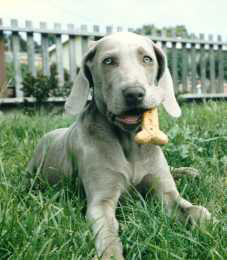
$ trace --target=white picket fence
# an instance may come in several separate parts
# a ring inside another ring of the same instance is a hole
[[[60,24],[56,24],[52,29],[48,28],[46,23],[40,23],[40,28],[34,28],[31,21],[27,21],[23,27],[19,26],[17,20],[11,20],[10,26],[5,26],[0,18],[0,45],[3,44],[3,34],[12,34],[10,45],[13,59],[13,65],[15,73],[16,98],[23,98],[23,92],[21,89],[22,77],[20,55],[20,34],[26,34],[27,48],[27,60],[29,72],[35,77],[37,73],[37,67],[35,61],[36,55],[41,55],[42,59],[42,68],[44,75],[50,75],[50,65],[53,60],[56,62],[60,84],[64,82],[64,67],[68,67],[71,79],[74,79],[82,57],[88,47],[88,42],[90,39],[95,40],[102,38],[104,35],[112,33],[114,31],[122,31],[122,27],[115,28],[108,26],[104,32],[100,30],[100,26],[94,26],[90,32],[87,26],[83,25],[77,30],[74,25],[69,24],[66,29],[62,28]],[[185,92],[197,95],[207,95],[205,94],[220,96],[226,95],[225,91],[224,68],[224,58],[227,59],[227,42],[222,40],[221,35],[216,39],[210,34],[207,40],[202,33],[199,37],[182,38],[176,37],[176,33],[173,31],[171,37],[167,37],[164,30],[159,36],[155,31],[149,36],[154,42],[158,42],[166,52],[171,52],[171,56],[169,62],[176,92]],[[41,49],[40,54],[35,53],[35,39],[38,34],[41,39]],[[54,45],[50,47],[48,41],[49,35],[54,35],[56,40]],[[5,64],[0,64],[0,73],[1,68]],[[207,76],[207,70],[209,70],[209,76]],[[181,60],[178,59],[179,55],[181,55]],[[129,31],[134,31],[130,28]]]

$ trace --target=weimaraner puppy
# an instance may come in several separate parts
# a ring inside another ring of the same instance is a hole
[[[28,167],[28,171],[33,172],[37,171],[51,183],[56,183],[62,180],[64,176],[73,176],[77,175],[81,178],[87,198],[87,210],[86,217],[92,223],[92,227],[96,240],[97,255],[106,260],[113,256],[117,259],[123,259],[122,247],[118,234],[118,223],[114,213],[120,196],[130,185],[153,188],[158,196],[164,202],[168,215],[176,208],[192,221],[199,222],[210,219],[210,214],[206,208],[194,205],[182,198],[177,189],[166,160],[160,147],[152,144],[140,145],[135,143],[134,139],[136,132],[141,128],[141,117],[144,111],[162,104],[167,112],[174,117],[180,117],[181,111],[174,96],[173,83],[167,65],[166,57],[162,50],[148,38],[132,33],[121,33],[112,34],[92,43],[82,62],[82,66],[65,106],[67,112],[77,116],[77,120],[71,127],[52,131],[42,138]],[[92,90],[92,101],[86,105],[90,90]]]

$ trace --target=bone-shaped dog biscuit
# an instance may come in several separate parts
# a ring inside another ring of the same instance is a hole
[[[145,112],[144,112],[142,120],[142,130],[136,134],[135,138],[135,142],[139,144],[148,144],[148,143],[157,145],[164,144],[168,143],[168,138],[166,134],[159,129],[159,125],[158,112],[157,108],[153,108],[149,110]]]

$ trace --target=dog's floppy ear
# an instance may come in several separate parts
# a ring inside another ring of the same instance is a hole
[[[88,51],[83,58],[81,66],[79,73],[76,77],[70,94],[66,101],[65,105],[65,109],[66,113],[73,115],[76,115],[80,113],[83,109],[86,104],[90,92],[90,88],[93,87],[93,82],[91,73],[87,64],[90,59],[91,61],[95,54],[96,47],[96,43],[92,41],[92,43],[89,47]]]
[[[159,84],[159,87],[163,89],[164,97],[164,98],[162,103],[165,109],[171,116],[175,117],[179,117],[181,114],[181,110],[175,96],[174,92],[173,81],[170,73],[168,68],[166,67],[162,77],[161,78],[158,84]]]
[[[163,98],[163,99],[162,103],[165,109],[171,116],[175,117],[179,117],[181,114],[181,110],[179,106],[175,97],[174,92],[173,81],[168,68],[167,63],[167,59],[165,54],[162,50],[158,45],[153,43],[153,45],[156,56],[158,62],[158,66],[157,79],[156,77],[157,83],[159,88],[162,88]]]

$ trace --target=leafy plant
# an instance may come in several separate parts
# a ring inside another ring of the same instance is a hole
[[[64,71],[64,82],[63,86],[60,86],[58,78],[57,67],[57,66],[54,62],[50,67],[50,75],[48,84],[50,85],[51,92],[51,96],[60,97],[64,97],[68,96],[72,87],[73,83],[70,79],[70,76],[67,70],[65,68]]]
[[[48,77],[41,74],[40,74],[36,77],[32,76],[29,72],[25,77],[22,83],[23,84],[23,88],[24,94],[26,97],[33,97],[36,99],[37,103],[42,103],[48,99],[49,95],[52,85],[49,85],[48,82]]]
[[[12,89],[15,93],[15,72],[14,67],[12,62],[8,62],[5,64],[6,70],[6,75],[7,87]],[[28,65],[26,64],[21,64],[21,74],[23,79],[26,75],[27,75],[29,70],[28,69]]]
[[[42,73],[40,72],[39,71],[37,76],[35,78],[31,73],[27,73],[24,78],[22,83],[23,87],[22,89],[24,93],[25,97],[34,97],[36,101],[37,106],[39,107],[50,97],[64,97],[68,95],[73,84],[70,80],[69,74],[65,69],[64,74],[65,81],[63,86],[60,86],[58,78],[57,68],[56,64],[52,64],[50,68],[50,76],[46,76]]]

